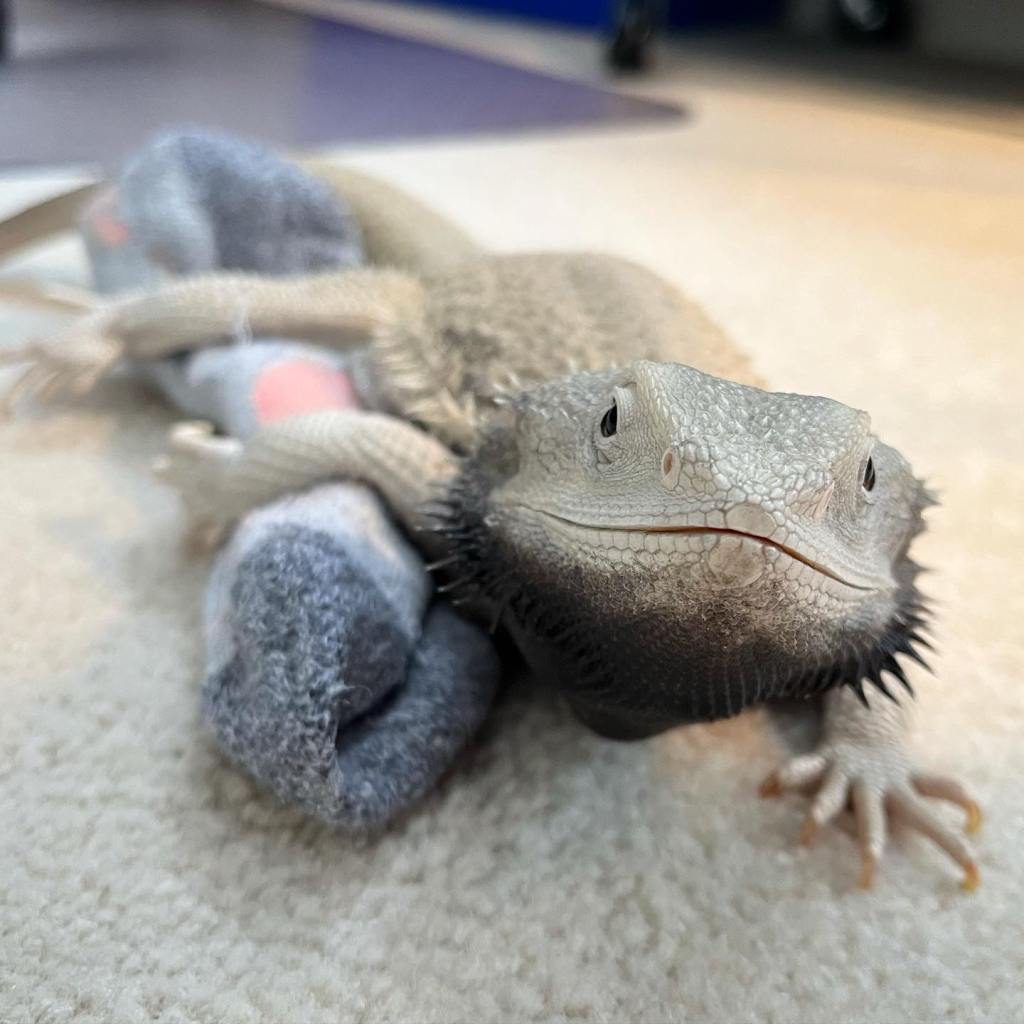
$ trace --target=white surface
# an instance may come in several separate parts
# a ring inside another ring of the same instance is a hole
[[[921,839],[896,835],[873,894],[855,892],[856,848],[843,830],[828,830],[810,852],[795,848],[803,801],[758,802],[754,789],[783,751],[759,714],[626,747],[591,738],[550,702],[526,693],[507,704],[461,767],[420,811],[375,843],[351,843],[279,807],[218,758],[197,724],[198,608],[205,569],[178,556],[178,510],[145,470],[169,416],[124,386],[110,386],[93,401],[2,426],[0,724],[0,1020],[319,1021],[1018,1021],[1024,1019],[1023,744],[1024,356],[1021,340],[1024,264],[1024,145],[821,98],[711,83],[676,86],[698,115],[688,126],[586,137],[377,150],[356,159],[438,203],[487,243],[502,248],[565,246],[609,249],[638,258],[686,286],[756,357],[757,366],[777,388],[826,393],[872,411],[878,431],[905,451],[944,495],[918,556],[941,571],[927,581],[941,608],[938,678],[917,677],[921,709],[916,745],[922,765],[954,771],[978,792],[990,816],[977,848],[985,882],[973,897],[960,894],[954,869]],[[74,246],[39,254],[34,265],[74,274]],[[3,314],[0,338],[13,341],[29,322]],[[11,208],[31,183],[0,186],[0,205]]]

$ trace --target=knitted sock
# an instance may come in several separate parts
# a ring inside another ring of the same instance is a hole
[[[384,823],[433,786],[488,711],[499,670],[489,638],[442,606],[425,616],[431,587],[418,555],[398,532],[373,492],[356,484],[336,484],[277,502],[245,518],[215,564],[206,599],[207,675],[203,690],[203,713],[225,751],[283,799],[337,826],[359,828]],[[344,204],[323,184],[261,147],[203,132],[168,135],[141,152],[86,214],[82,226],[98,290],[117,291],[220,268],[289,275],[361,263],[361,234]],[[359,407],[352,377],[359,376],[360,355],[344,356],[301,343],[269,339],[242,343],[138,365],[138,371],[187,416],[211,420],[225,433],[243,439],[274,419],[319,409]]]
[[[352,214],[328,186],[261,145],[210,132],[177,131],[157,138],[138,152],[124,167],[116,184],[102,194],[87,211],[80,226],[87,247],[96,288],[104,293],[154,286],[170,276],[188,276],[220,269],[279,275],[295,275],[358,265],[363,262],[362,234]]]
[[[417,554],[398,533],[375,495],[358,485],[332,483],[261,509],[244,520],[215,566],[206,601],[208,672],[203,692],[203,714],[228,754],[281,797],[335,826],[357,830],[384,823],[409,806],[433,786],[484,719],[498,683],[498,661],[489,637],[446,607],[436,605],[420,628],[431,589]]]
[[[210,420],[225,434],[244,440],[263,425],[284,417],[329,408],[357,408],[359,404],[349,371],[353,358],[298,342],[262,340],[204,350],[164,360],[136,365],[138,374],[157,388],[169,401],[189,417]]]
[[[331,484],[279,501],[246,517],[215,564],[206,601],[208,663],[202,713],[227,753],[282,799],[339,828],[361,829],[384,824],[430,790],[484,719],[498,682],[497,658],[488,636],[440,603],[424,617],[432,588],[419,556],[395,528],[377,497],[363,485]],[[243,437],[273,418],[319,408],[357,405],[340,357],[291,342],[256,342],[211,350],[153,366],[153,379],[185,413],[213,420],[231,435]]]
[[[432,587],[419,557],[394,526],[377,497],[366,487],[350,483],[329,485],[275,503],[246,517],[215,564],[206,600],[207,674],[203,694],[204,716],[228,754],[283,799],[334,825],[354,829],[382,824],[428,792],[484,718],[497,684],[498,666],[489,637],[439,604],[423,622]],[[150,374],[167,396],[189,415],[211,419],[233,436],[245,437],[261,424],[291,413],[357,405],[339,357],[294,343],[254,341],[155,364]]]

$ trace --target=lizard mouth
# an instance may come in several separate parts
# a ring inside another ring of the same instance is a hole
[[[668,534],[697,536],[707,535],[733,536],[754,541],[765,548],[773,549],[833,581],[851,589],[866,592],[875,591],[877,587],[849,580],[821,563],[790,546],[760,535],[736,529],[701,526],[599,526],[579,523],[550,512],[541,512],[541,515],[578,529],[595,530],[606,532],[635,533],[646,535]]]
[[[707,527],[643,527],[626,530],[633,533],[634,529],[642,533],[658,534],[662,533],[700,535],[719,535],[734,536],[750,539],[765,547],[774,549],[794,560],[837,582],[853,589],[868,591],[875,589],[869,586],[855,583],[841,576],[820,563],[789,546],[759,535],[735,529]]]

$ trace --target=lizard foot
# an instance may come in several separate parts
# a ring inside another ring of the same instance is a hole
[[[91,313],[75,320],[73,325],[53,335],[13,347],[0,349],[0,365],[25,365],[5,393],[0,404],[5,412],[9,412],[18,401],[37,398],[45,401],[60,397],[79,396],[88,392],[123,356],[123,348],[119,341],[105,333],[105,317],[97,313]]]
[[[189,546],[197,550],[208,550],[218,543],[234,515],[228,496],[227,479],[232,467],[244,452],[243,442],[233,438],[214,436],[212,424],[204,421],[187,421],[175,425],[170,431],[168,452],[157,459],[152,468],[156,476],[176,489],[182,497],[189,520],[187,539]]]
[[[766,779],[759,790],[763,797],[776,796],[786,791],[810,789],[815,793],[799,839],[803,845],[810,845],[819,828],[834,819],[848,803],[852,803],[862,864],[859,886],[865,890],[872,887],[877,866],[885,849],[889,821],[897,821],[929,838],[959,864],[964,871],[963,888],[971,892],[980,884],[980,871],[966,842],[935,815],[922,797],[942,799],[958,805],[967,812],[966,832],[977,833],[983,818],[978,804],[952,779],[913,771],[901,749],[880,745],[861,745],[837,742],[824,745],[813,753],[793,758]]]

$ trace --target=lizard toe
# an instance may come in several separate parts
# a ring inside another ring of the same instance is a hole
[[[970,835],[977,834],[981,829],[983,821],[983,814],[980,806],[955,779],[943,776],[925,773],[915,773],[910,780],[915,791],[922,796],[946,801],[961,807],[966,813],[965,831]]]
[[[896,821],[930,839],[959,865],[963,872],[963,888],[969,891],[980,885],[980,872],[969,846],[956,829],[948,826],[930,809],[924,797],[940,799],[965,809],[967,816],[966,829],[969,833],[979,828],[982,814],[978,805],[957,782],[942,776],[912,772],[903,755],[878,746],[843,743],[825,744],[820,750],[791,759],[769,776],[760,787],[761,796],[776,796],[788,791],[811,791],[811,804],[800,833],[799,843],[810,847],[821,828],[833,821],[847,806],[852,806],[861,864],[859,888],[871,889],[886,848],[890,823]]]
[[[928,838],[951,857],[964,870],[963,889],[973,891],[980,883],[980,871],[967,844],[954,830],[943,823],[931,810],[923,800],[908,787],[898,787],[886,794],[886,805],[890,815]]]

